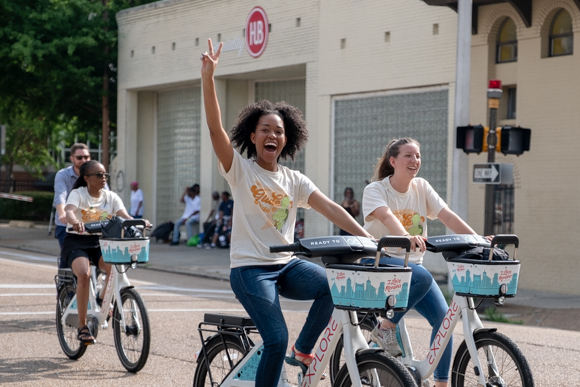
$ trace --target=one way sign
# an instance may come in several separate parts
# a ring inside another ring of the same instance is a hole
[[[474,164],[473,175],[473,183],[496,184],[500,184],[501,179],[500,172],[500,163],[486,163],[484,164]]]

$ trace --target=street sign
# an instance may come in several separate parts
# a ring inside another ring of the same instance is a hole
[[[473,175],[473,183],[494,184],[500,184],[501,180],[500,167],[500,163],[484,163],[482,164],[474,164]]]

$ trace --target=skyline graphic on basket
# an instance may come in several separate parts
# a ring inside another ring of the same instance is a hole
[[[452,283],[456,292],[473,294],[478,295],[498,295],[501,284],[506,284],[508,288],[506,295],[515,295],[517,290],[519,269],[520,265],[495,266],[460,264],[454,263],[450,268],[453,274]]]
[[[391,295],[395,295],[397,302],[394,308],[406,308],[408,301],[409,285],[411,273],[399,273],[399,277],[390,275],[387,281],[381,281],[377,283],[376,278],[372,278],[378,276],[366,274],[367,280],[361,283],[354,281],[350,275],[355,275],[353,272],[345,271],[332,278],[326,273],[332,283],[330,289],[334,304],[338,306],[349,306],[363,308],[384,308],[387,297]],[[383,273],[382,278],[386,277]]]
[[[103,256],[103,260],[108,263],[123,264],[132,264],[131,256],[136,254],[138,258],[137,263],[146,263],[149,259],[149,239],[148,239],[132,240],[100,240],[101,250]]]

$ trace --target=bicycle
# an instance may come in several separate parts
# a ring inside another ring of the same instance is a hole
[[[478,316],[474,298],[492,298],[497,305],[502,305],[507,298],[514,297],[516,293],[520,264],[516,257],[519,240],[516,235],[496,235],[491,242],[480,236],[468,235],[448,235],[427,238],[426,244],[427,250],[438,253],[442,253],[447,262],[455,291],[445,318],[424,360],[418,360],[414,358],[410,337],[402,318],[397,327],[397,338],[403,354],[398,358],[412,373],[418,385],[429,386],[427,378],[431,376],[439,361],[459,320],[462,316],[464,338],[455,355],[451,371],[451,386],[457,387],[472,386],[500,387],[513,386],[534,387],[532,372],[524,355],[513,341],[492,327],[486,329]],[[495,245],[514,245],[513,260],[493,260]],[[462,253],[474,248],[489,248],[489,256],[486,260],[469,258]],[[331,381],[338,372],[336,361],[330,362],[335,366],[330,369]],[[338,348],[337,353],[342,349]]]
[[[107,329],[110,316],[110,306],[113,305],[112,322],[116,351],[123,366],[130,372],[135,373],[141,370],[146,363],[150,348],[150,327],[148,314],[144,302],[139,294],[130,283],[126,273],[129,267],[135,269],[138,263],[147,263],[149,254],[149,238],[145,237],[145,220],[123,220],[119,237],[101,237],[100,241],[103,258],[105,262],[112,264],[111,279],[107,282],[101,307],[96,301],[98,285],[94,283],[96,277],[93,269],[90,281],[87,322],[96,340],[99,329]],[[78,312],[76,305],[76,278],[70,269],[60,268],[55,278],[57,288],[56,327],[60,345],[65,354],[71,359],[76,360],[83,356],[87,348],[77,338],[77,331],[79,327]],[[111,221],[85,223],[85,230],[90,233],[97,233],[103,231]],[[126,236],[135,232],[135,226],[143,226],[143,236],[139,231],[132,237]]]
[[[304,386],[317,386],[339,340],[343,340],[347,349],[344,353],[345,365],[341,368],[334,385],[339,387],[367,385],[376,386],[417,386],[405,367],[380,348],[370,348],[360,328],[358,313],[369,313],[386,309],[389,314],[402,310],[406,307],[411,270],[407,265],[410,242],[406,237],[386,237],[377,242],[366,238],[358,237],[331,236],[301,239],[290,245],[270,247],[271,252],[290,251],[305,258],[322,257],[335,306],[335,310],[314,353],[314,360],[308,368],[300,369],[297,376],[298,384]],[[263,346],[260,341],[255,342],[250,336],[258,333],[253,321],[248,317],[208,314],[198,326],[202,347],[197,356],[197,365],[193,383],[193,387],[212,386],[254,386],[255,375]],[[384,246],[405,248],[407,252],[406,266],[378,265]],[[284,366],[278,386],[292,386]],[[359,258],[376,256],[374,265],[364,265],[355,263]],[[209,333],[206,338],[203,333]]]

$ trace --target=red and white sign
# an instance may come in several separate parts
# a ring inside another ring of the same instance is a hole
[[[246,24],[245,41],[247,50],[250,56],[257,58],[264,52],[268,41],[269,25],[267,16],[265,12],[261,7],[257,6],[251,10],[248,16]]]
[[[0,198],[4,198],[22,201],[33,202],[33,197],[28,196],[16,195],[12,194],[0,193]]]

